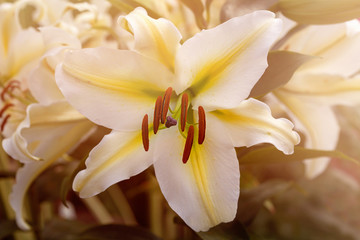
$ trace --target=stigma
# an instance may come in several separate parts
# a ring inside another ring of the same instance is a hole
[[[143,146],[145,151],[149,151],[149,130],[156,134],[161,130],[165,130],[168,128],[178,125],[180,135],[184,137],[185,143],[182,157],[182,161],[185,165],[190,158],[194,140],[197,136],[197,144],[201,145],[205,142],[206,122],[205,109],[200,105],[197,110],[193,110],[189,96],[186,92],[182,93],[176,102],[174,111],[170,108],[171,102],[174,101],[173,94],[173,90],[170,86],[162,96],[158,96],[155,102],[152,125],[149,126],[148,114],[145,114],[142,123],[142,136]],[[197,122],[194,121],[194,115],[197,111]]]

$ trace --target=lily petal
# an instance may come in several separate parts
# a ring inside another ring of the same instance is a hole
[[[307,24],[329,24],[342,22],[357,18],[360,16],[360,2],[357,0],[342,0],[344,1],[332,0],[279,0],[278,5],[279,10],[287,17],[300,23]]]
[[[256,144],[263,143],[271,143],[278,149],[282,151],[286,154],[293,154],[294,146],[300,142],[300,137],[293,129],[293,124],[288,120],[283,118],[277,119],[272,117],[270,108],[264,103],[254,99],[249,99],[241,102],[241,103],[237,108],[224,110],[218,110],[207,114],[207,119],[216,118],[222,121],[226,128],[227,134],[231,137],[234,146],[239,147],[244,146],[249,147]]]
[[[266,11],[256,11],[254,13],[232,19],[212,29],[202,31],[185,42],[179,49],[176,58],[176,71],[177,77],[174,88],[178,94],[187,89],[194,95],[192,101],[194,109],[201,105],[207,110],[236,107],[240,102],[248,96],[252,88],[264,72],[267,66],[267,55],[270,47],[277,38],[281,31],[281,20],[275,18],[273,13]]]
[[[16,222],[18,227],[23,230],[28,230],[31,228],[25,220],[24,211],[25,202],[24,204],[26,194],[31,185],[35,179],[53,163],[57,159],[51,158],[43,161],[38,161],[28,162],[21,168],[17,171],[16,176],[16,183],[13,185],[12,192],[9,196],[9,199],[11,206],[15,212]]]
[[[44,48],[43,41],[41,34],[33,29],[30,28],[19,32],[14,36],[12,38],[9,44],[8,55],[5,63],[7,64],[4,74],[10,78],[19,75],[22,70],[28,73],[28,70],[31,66],[24,70],[24,67],[29,64],[34,64],[35,60],[41,57],[44,52]],[[26,44],[24,44],[24,39],[26,39]]]
[[[67,150],[75,146],[74,140],[84,137],[84,133],[89,131],[95,126],[78,112],[64,100],[47,106],[43,106],[39,104],[32,104],[27,109],[27,116],[20,124],[14,134],[9,138],[4,139],[2,143],[5,151],[14,158],[22,162],[26,162],[36,160],[45,159],[51,154],[49,149],[53,149],[54,152],[60,151],[63,155]],[[82,134],[80,137],[77,135]]]
[[[282,91],[295,96],[299,96],[303,98],[309,98],[309,101],[330,106],[331,105],[342,105],[355,106],[360,104],[360,75],[358,75],[348,79],[341,76],[335,75],[322,74],[317,75],[309,74],[299,74],[290,81],[290,82],[281,89]]]
[[[174,71],[174,64],[176,51],[180,46],[180,41],[182,37],[180,33],[173,23],[164,18],[154,19],[148,16],[146,10],[142,8],[136,8],[136,9],[123,18],[120,18],[121,24],[125,26],[125,28],[134,35],[135,44],[134,49],[140,53],[148,57],[153,58],[165,65],[170,71]]]
[[[279,90],[275,92],[275,96],[286,105],[289,110],[288,114],[292,119],[295,124],[296,128],[300,130],[305,136],[305,147],[313,149],[326,150],[333,150],[336,146],[338,139],[340,130],[335,115],[330,106],[319,104],[306,98],[297,96],[292,96]],[[330,159],[325,157],[310,160],[305,162],[306,166],[306,175],[310,178],[314,178],[324,171]]]
[[[239,193],[239,187],[240,179],[239,166],[235,151],[229,138],[223,133],[221,125],[216,121],[207,132],[207,136],[203,144],[199,146],[195,140],[191,151],[189,160],[185,165],[182,161],[182,154],[185,140],[178,132],[177,128],[169,129],[159,133],[161,140],[156,142],[155,159],[154,165],[156,176],[162,191],[170,206],[186,223],[189,226],[196,231],[206,231],[211,227],[222,222],[229,222],[235,217]]]
[[[56,81],[66,99],[83,114],[91,120],[96,123],[112,129],[126,131],[133,131],[138,130],[141,125],[141,120],[145,114],[153,112],[153,108],[157,97],[164,94],[163,93],[170,84],[170,80],[173,76],[162,64],[142,56],[135,52],[124,50],[118,50],[103,48],[93,48],[95,49],[72,50],[66,54],[64,62],[57,67],[55,74]]]
[[[61,29],[53,27],[44,27],[40,29],[42,36],[44,40],[44,47],[49,50],[43,55],[41,60],[38,65],[31,73],[27,80],[29,89],[30,89],[31,93],[39,103],[48,105],[47,104],[64,99],[64,97],[56,84],[55,79],[55,69],[57,65],[63,60],[66,49],[81,49],[81,43],[76,37]]]
[[[110,134],[106,135],[96,147],[91,151],[87,160],[86,161],[86,169],[79,172],[75,178],[73,184],[73,189],[79,192],[81,197],[91,197],[103,191],[110,186],[118,182],[129,178],[143,171],[153,163],[153,151],[154,147],[150,146],[149,151],[144,151],[141,132],[124,132],[112,131]],[[151,137],[151,142],[155,141],[155,137]]]
[[[345,77],[351,76],[359,71],[360,67],[360,62],[353,59],[357,59],[360,54],[360,47],[358,43],[360,40],[360,22],[357,20],[353,20],[345,23],[320,26],[309,26],[300,31],[292,37],[284,44],[283,48],[289,50],[320,57],[306,63],[300,69],[302,73],[321,74],[323,73],[341,75]]]
[[[15,133],[11,139],[4,139],[3,144],[4,148],[8,154],[19,161],[24,162],[24,166],[17,171],[16,178],[16,182],[13,186],[12,192],[10,195],[10,203],[16,214],[16,222],[21,229],[26,230],[30,228],[24,219],[23,207],[26,194],[29,188],[35,179],[53,163],[57,160],[64,154],[68,152],[75,147],[85,139],[94,127],[92,123],[75,111],[67,102],[63,101],[49,106],[42,106],[38,104],[30,105],[28,109],[28,115],[23,124],[19,126],[20,130]],[[35,161],[31,160],[36,157],[43,159],[42,161]],[[16,142],[19,138],[21,142]]]

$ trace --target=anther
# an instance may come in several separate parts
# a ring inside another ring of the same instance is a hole
[[[142,138],[143,144],[145,151],[148,151],[149,147],[149,137],[148,120],[148,115],[146,114],[143,119],[142,124]]]
[[[166,91],[164,95],[162,107],[161,114],[161,123],[165,123],[166,117],[169,107],[170,101],[172,90],[172,89],[170,86]]]
[[[190,155],[193,143],[194,133],[194,128],[191,124],[189,127],[187,136],[184,149],[182,160],[184,164],[187,163],[188,160]]]
[[[8,113],[3,120],[3,122],[1,124],[0,130],[2,133],[4,129],[7,122],[10,117],[10,116]]]
[[[1,92],[0,97],[2,101],[5,101],[5,94],[12,91],[16,88],[19,88],[20,90],[20,82],[16,80],[14,80],[10,81],[7,85],[7,86],[4,87]]]
[[[198,109],[198,116],[199,126],[198,124],[199,131],[198,140],[198,144],[202,144],[203,143],[205,138],[206,124],[205,112],[202,106],[199,106]]]
[[[177,124],[177,120],[171,117],[172,116],[167,116],[166,120],[165,127],[170,128],[172,126],[178,125]]]
[[[11,103],[8,103],[6,104],[1,108],[0,113],[0,118],[1,118],[7,109],[15,105]]]
[[[153,126],[154,134],[156,134],[158,130],[161,116],[161,111],[162,97],[160,96],[158,96],[157,100],[156,100],[154,112]]]
[[[187,117],[188,100],[188,96],[185,92],[182,96],[181,109],[181,131],[184,131],[185,129]]]

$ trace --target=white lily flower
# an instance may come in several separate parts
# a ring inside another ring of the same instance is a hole
[[[57,82],[66,99],[83,114],[96,123],[114,129],[91,152],[86,162],[87,168],[79,173],[74,180],[73,189],[80,192],[80,197],[90,197],[103,191],[111,185],[141,172],[153,164],[160,187],[169,204],[190,227],[197,231],[205,231],[218,223],[230,221],[235,217],[239,192],[239,166],[234,147],[247,146],[266,142],[274,144],[277,148],[287,154],[292,154],[294,145],[300,140],[298,134],[292,130],[293,126],[291,122],[285,119],[273,119],[267,105],[254,99],[246,99],[253,87],[267,67],[267,54],[270,47],[277,38],[281,30],[281,23],[271,12],[261,11],[233,19],[212,29],[200,32],[181,45],[179,33],[172,23],[164,19],[155,20],[146,15],[142,9],[137,9],[124,18],[135,37],[135,51],[100,48],[68,51],[62,65],[58,66],[55,74]]]
[[[356,20],[340,24],[319,26],[310,26],[292,36],[287,40],[281,48],[284,49],[318,57],[308,62],[298,69],[290,81],[284,86],[272,92],[277,98],[286,108],[296,127],[304,133],[305,137],[305,146],[312,149],[329,150],[335,150],[337,143],[340,129],[335,115],[332,109],[333,105],[341,105],[354,106],[360,103],[360,77],[356,75],[360,69],[360,62],[353,59],[359,59],[360,49],[360,23]],[[310,178],[314,178],[323,172],[326,168],[330,159],[327,157],[324,157],[306,161],[306,175]]]
[[[16,173],[16,182],[10,195],[10,203],[15,212],[18,226],[25,230],[31,228],[24,219],[23,212],[25,194],[35,179],[52,164],[86,138],[95,126],[65,101],[55,82],[54,75],[54,68],[61,52],[58,48],[49,52],[40,59],[46,48],[52,48],[61,46],[60,50],[66,47],[79,48],[81,45],[78,40],[59,29],[52,28],[44,30],[40,33],[31,28],[25,29],[18,28],[11,32],[15,35],[6,36],[11,44],[8,51],[2,51],[7,53],[5,61],[8,70],[2,79],[6,82],[1,94],[2,105],[1,112],[2,122],[0,127],[5,138],[2,143],[4,150],[13,158],[25,164]],[[15,16],[10,13],[15,11],[17,5],[4,5],[0,10],[6,15]],[[39,60],[41,65],[32,73],[29,72]],[[23,44],[23,38],[28,38],[29,45]],[[4,47],[6,39],[2,38]],[[2,26],[9,23],[4,21]],[[26,57],[20,59],[21,54]],[[18,39],[20,35],[22,39]]]

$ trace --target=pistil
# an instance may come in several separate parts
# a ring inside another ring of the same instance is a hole
[[[167,128],[171,128],[169,127],[177,125],[177,120],[171,117],[172,116],[167,116],[165,126]]]

